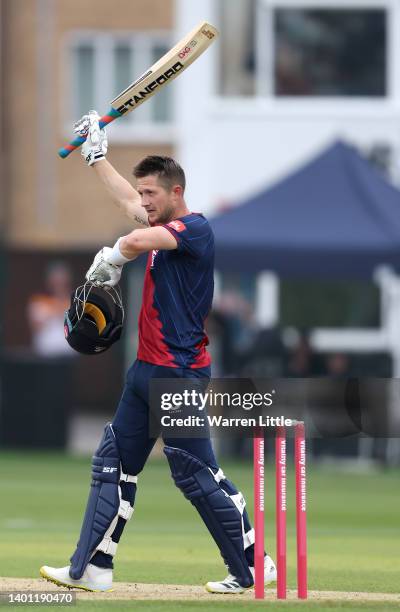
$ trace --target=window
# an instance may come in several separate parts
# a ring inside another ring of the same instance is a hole
[[[385,10],[350,9],[342,10],[325,9],[321,10],[303,9],[299,10],[281,8],[274,11],[274,93],[279,96],[385,96],[386,92],[385,58],[386,38]]]
[[[348,97],[363,96],[381,98],[387,95],[387,10],[383,7],[355,7],[350,0],[347,5],[341,1],[342,8],[326,7],[325,1],[313,1],[311,8],[306,1],[290,3],[278,0],[219,0],[221,40],[220,49],[219,93],[223,96],[247,96]]]
[[[75,32],[70,42],[69,51],[71,59],[71,68],[69,92],[68,121],[75,120],[90,109],[95,108],[101,114],[109,110],[111,101],[132,82],[145,71],[170,48],[170,37],[167,33],[135,32],[131,33]],[[154,128],[159,130],[172,124],[171,90],[166,87],[135,111],[124,115],[113,129],[114,133],[127,135]]]
[[[218,81],[219,85],[219,94],[223,96],[254,95],[256,90],[255,75],[255,56],[256,52],[255,39],[255,22],[256,0],[220,0],[219,6],[220,12],[219,18],[220,26],[220,60]]]

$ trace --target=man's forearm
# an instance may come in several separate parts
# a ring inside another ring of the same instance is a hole
[[[117,172],[111,164],[107,160],[103,159],[93,165],[94,170],[110,196],[120,209],[131,219],[135,221],[138,227],[146,227],[149,225],[146,212],[141,205],[141,199],[139,194],[129,182]]]

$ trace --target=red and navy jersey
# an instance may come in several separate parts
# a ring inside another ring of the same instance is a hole
[[[198,368],[208,366],[211,360],[206,348],[208,340],[204,330],[204,323],[212,304],[214,284],[213,276],[214,268],[214,238],[210,225],[203,215],[196,213],[191,213],[163,225],[177,239],[178,249],[149,251],[144,281],[142,305],[139,317],[139,334],[138,359],[154,364],[165,366]]]

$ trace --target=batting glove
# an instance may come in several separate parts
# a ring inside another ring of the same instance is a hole
[[[96,284],[96,285],[113,287],[118,284],[122,273],[122,268],[124,264],[132,260],[122,255],[119,246],[120,239],[118,239],[113,248],[104,247],[97,253],[91,266],[86,274],[86,279]]]
[[[78,121],[74,125],[74,132],[82,137],[86,137],[86,141],[82,144],[81,153],[89,166],[105,158],[108,147],[108,142],[105,128],[101,129],[99,125],[99,121],[100,117],[96,110],[91,110]]]

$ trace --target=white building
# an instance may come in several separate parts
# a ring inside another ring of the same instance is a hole
[[[192,209],[211,213],[239,201],[284,176],[337,138],[347,139],[368,155],[381,151],[393,179],[398,182],[400,162],[400,0],[210,0],[176,0],[177,34],[185,34],[198,20],[207,19],[221,29],[221,39],[174,85],[178,156],[189,175],[188,200]]]

